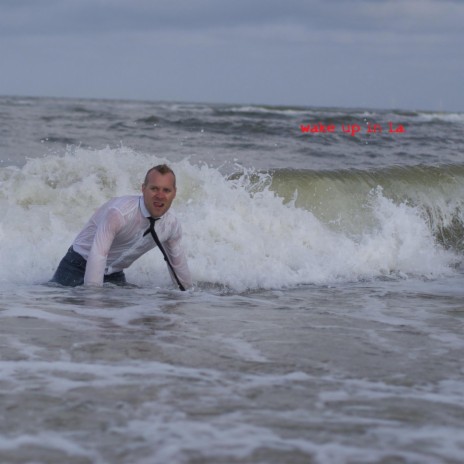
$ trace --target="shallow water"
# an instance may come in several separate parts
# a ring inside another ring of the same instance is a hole
[[[464,418],[464,373],[462,368],[464,315],[462,275],[457,275],[452,286],[448,281],[381,281],[254,292],[238,295],[198,290],[189,294],[173,291],[130,288],[105,288],[98,290],[19,286],[2,299],[1,310],[2,362],[2,458],[2,462],[77,462],[87,463],[148,462],[318,462],[322,463],[391,462],[419,463],[460,462],[463,450],[462,425]]]

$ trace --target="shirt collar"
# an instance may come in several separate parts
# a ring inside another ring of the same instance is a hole
[[[139,199],[139,205],[141,212],[144,217],[148,218],[151,216],[145,205],[143,200],[143,196],[140,196]]]

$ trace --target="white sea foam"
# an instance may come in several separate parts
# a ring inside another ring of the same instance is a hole
[[[464,113],[442,113],[438,112],[434,113],[426,113],[420,112],[419,116],[421,120],[426,122],[439,121],[462,124],[464,122]]]
[[[448,271],[453,257],[438,247],[425,220],[414,207],[394,203],[378,191],[373,194],[369,207],[375,224],[356,237],[345,231],[333,231],[312,213],[289,204],[266,188],[257,191],[247,176],[234,180],[227,179],[216,169],[204,165],[198,166],[185,161],[171,164],[177,173],[179,189],[174,208],[183,223],[185,245],[194,279],[198,283],[212,283],[239,291],[258,288],[279,288],[304,284],[321,284],[344,280],[356,280],[388,275],[406,276],[411,275],[433,277]],[[49,279],[78,231],[97,207],[112,196],[138,193],[146,169],[152,165],[169,160],[146,155],[122,147],[117,149],[89,150],[78,148],[64,156],[53,156],[29,160],[23,168],[3,168],[1,172],[0,203],[3,214],[0,224],[0,262],[0,282],[43,282]],[[164,263],[155,250],[141,258],[126,272],[130,281],[142,285],[164,286],[170,282]]]
[[[22,447],[32,447],[34,446],[41,447],[45,445],[47,449],[60,451],[66,455],[75,457],[86,458],[85,461],[90,460],[93,462],[101,462],[96,452],[90,451],[83,445],[77,445],[74,441],[63,438],[60,434],[47,432],[45,433],[39,433],[32,435],[23,435],[19,437],[12,437],[4,438],[0,435],[0,450],[16,450]],[[38,460],[32,462],[42,462]]]

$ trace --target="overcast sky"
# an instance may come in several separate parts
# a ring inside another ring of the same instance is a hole
[[[464,111],[464,0],[0,0],[0,95],[44,96],[287,105],[359,107],[392,109]]]

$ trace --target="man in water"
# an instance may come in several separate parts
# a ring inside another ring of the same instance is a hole
[[[169,210],[176,195],[176,177],[171,168],[164,164],[149,169],[142,185],[142,195],[123,196],[111,199],[96,211],[75,239],[65,256],[61,261],[51,281],[67,286],[87,285],[92,286],[102,286],[105,281],[120,285],[126,282],[124,270],[143,254],[158,245],[164,255],[172,279],[182,291],[192,286],[192,281],[185,254],[181,246],[182,233],[180,224],[175,216]]]

